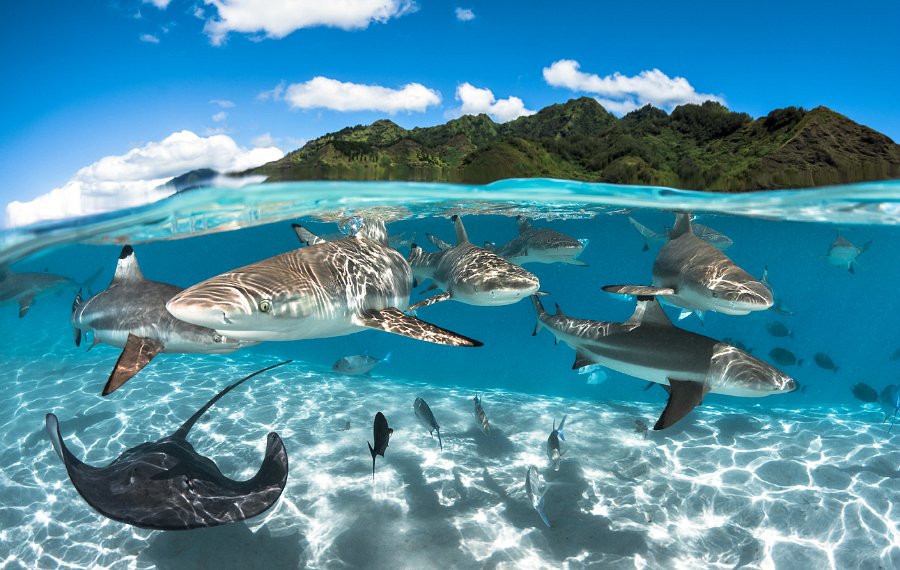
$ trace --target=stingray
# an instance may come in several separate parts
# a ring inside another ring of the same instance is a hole
[[[95,467],[83,463],[68,450],[62,438],[57,417],[51,413],[46,415],[46,426],[55,450],[63,461],[70,479],[78,492],[92,508],[110,519],[142,528],[158,530],[185,530],[237,522],[260,514],[270,508],[282,494],[287,480],[288,460],[283,441],[277,433],[269,433],[264,460],[257,474],[247,481],[236,481],[224,476],[213,461],[199,454],[186,439],[191,428],[212,405],[232,389],[256,375],[292,361],[288,360],[255,372],[223,389],[194,414],[174,433],[155,442],[146,442],[124,452],[121,456],[105,467]]]

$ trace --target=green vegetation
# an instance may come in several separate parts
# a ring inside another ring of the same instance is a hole
[[[746,113],[735,113],[715,102],[681,105],[668,114],[649,105],[617,119],[592,98],[584,97],[544,108],[536,114],[498,125],[485,115],[465,116],[434,127],[405,130],[387,119],[347,128],[312,141],[281,159],[251,171],[270,176],[269,181],[304,180],[395,180],[482,183],[513,177],[547,177],[599,182],[660,185],[701,190],[730,191],[807,187],[900,177],[900,147],[885,136],[822,106],[808,111],[794,107],[774,110],[765,117],[754,120]]]

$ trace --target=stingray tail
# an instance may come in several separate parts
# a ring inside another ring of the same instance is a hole
[[[292,360],[287,360],[259,370],[230,385],[218,393],[186,421],[171,437],[174,439],[184,439],[193,426],[205,412],[221,398],[230,391],[251,378],[257,375],[288,363],[292,362]]]

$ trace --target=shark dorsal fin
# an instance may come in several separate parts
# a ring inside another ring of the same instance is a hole
[[[170,437],[173,439],[182,440],[186,439],[188,433],[193,426],[206,411],[221,398],[230,391],[251,378],[264,372],[291,362],[293,360],[287,360],[271,366],[261,369],[230,385],[218,393],[196,412]]]
[[[385,223],[383,220],[371,219],[365,221],[362,226],[356,234],[356,238],[363,238],[378,242],[384,245],[389,245],[389,238]]]
[[[676,221],[674,226],[670,233],[670,239],[675,239],[686,233],[692,233],[691,226],[691,214],[684,212],[676,213]]]
[[[653,324],[661,326],[673,326],[671,321],[668,317],[655,297],[649,297],[639,296],[635,310],[631,317],[626,322],[626,324],[638,325],[645,324]]]
[[[467,235],[466,231],[460,216],[458,215],[453,215],[451,219],[454,223],[456,232],[457,244],[458,245],[469,241]]]
[[[523,233],[529,230],[531,226],[530,222],[523,216],[519,215],[516,219],[519,233]]]
[[[144,278],[137,261],[133,248],[129,245],[125,245],[120,254],[115,274],[111,283],[114,284],[118,282],[143,280]]]

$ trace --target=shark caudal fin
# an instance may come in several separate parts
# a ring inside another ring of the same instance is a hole
[[[482,342],[470,338],[426,322],[405,313],[393,307],[378,311],[372,310],[363,312],[355,317],[355,322],[361,326],[379,330],[437,344],[456,346],[472,347],[483,346]]]
[[[81,329],[74,325],[76,312],[80,309],[83,304],[82,291],[80,288],[73,302],[71,314],[71,320],[73,324],[74,330],[74,339],[76,347],[80,346],[81,338]]]
[[[547,314],[542,303],[537,295],[531,295],[530,297],[536,312],[536,322],[535,327],[533,331],[532,336],[536,336],[543,327],[542,317],[545,317]]]

